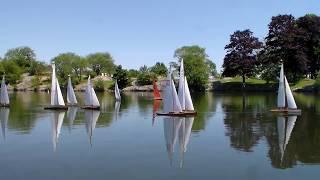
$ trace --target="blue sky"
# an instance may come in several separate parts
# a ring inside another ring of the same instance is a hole
[[[116,64],[121,64],[126,68],[137,68],[145,64],[149,66],[158,61],[167,63],[174,60],[173,55],[175,49],[185,45],[199,45],[206,48],[207,53],[220,69],[225,52],[224,47],[228,42],[230,34],[237,30],[250,29],[261,41],[267,33],[267,26],[272,16],[280,14],[291,14],[297,17],[310,13],[320,14],[320,0],[270,0],[266,1],[250,0],[157,0],[50,0],[0,0],[0,54],[2,58],[7,49],[22,46],[29,46],[35,50],[39,60],[48,61],[60,53],[69,52],[74,52],[80,55],[85,55],[95,52],[110,52],[114,58]]]

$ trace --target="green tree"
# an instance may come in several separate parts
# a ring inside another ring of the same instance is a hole
[[[167,71],[167,68],[164,63],[159,62],[158,61],[155,65],[150,68],[150,71],[159,76],[165,77],[167,73],[168,69]]]
[[[30,69],[28,69],[30,66],[32,62],[36,61],[36,55],[33,50],[29,47],[25,47],[27,46],[23,47],[19,47],[11,49],[8,50],[5,54],[4,59],[9,60],[13,60],[16,64],[22,68],[24,72],[26,72]]]
[[[122,89],[128,86],[130,82],[129,83],[128,73],[124,68],[123,70],[121,65],[117,65],[115,69],[115,73],[113,75],[113,79],[116,80],[117,80],[119,89]]]
[[[134,69],[130,69],[128,72],[128,76],[131,78],[135,78],[139,75],[139,71]]]
[[[11,84],[17,84],[20,79],[23,72],[23,71],[14,61],[10,60],[2,60],[1,62],[2,70],[1,75],[5,74],[6,78],[7,81]]]
[[[73,72],[74,72],[77,78],[78,82],[81,82],[82,78],[82,76],[88,66],[88,63],[86,59],[82,57],[78,58],[80,57],[76,57],[71,61],[72,69],[73,67]]]
[[[29,71],[30,75],[41,75],[46,72],[50,70],[49,69],[47,65],[43,62],[36,61],[32,61],[30,64]]]
[[[95,83],[94,81],[94,89],[97,91],[104,91],[105,89],[105,85],[103,80],[102,79],[98,79]]]
[[[51,60],[55,63],[56,67],[56,71],[60,81],[61,85],[65,85],[67,81],[68,77],[68,75],[73,75],[74,70],[74,66],[75,62],[80,61],[81,61],[81,57],[80,56],[75,54],[76,53],[69,53],[71,52],[67,53],[60,54]]]
[[[242,31],[237,31],[233,33],[230,37],[230,43],[224,47],[227,51],[227,53],[225,56],[223,66],[223,76],[231,76],[231,77],[239,75],[242,77],[243,87],[245,86],[245,79],[246,77],[254,75],[256,66],[258,65],[257,56],[258,49],[259,51],[263,44],[257,39],[259,38],[254,37],[252,32],[248,29]]]
[[[211,61],[212,60],[207,59],[206,62],[206,63],[208,66],[209,70],[209,74],[212,76],[216,77],[218,73],[217,72],[216,68],[216,64]]]
[[[94,72],[98,75],[99,75],[102,73],[106,73],[110,75],[114,72],[115,68],[114,61],[112,57],[109,53],[102,53],[98,52],[98,53],[91,54],[87,56],[87,59],[90,66]]]
[[[185,70],[185,74],[187,78],[190,89],[199,91],[205,90],[206,84],[207,84],[210,71],[208,66],[206,62],[207,62],[208,55],[206,54],[205,49],[196,45],[192,45],[194,46],[184,46],[175,50],[174,57],[179,59],[177,60],[181,61],[183,58],[184,62]]]

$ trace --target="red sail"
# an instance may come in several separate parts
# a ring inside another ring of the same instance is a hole
[[[156,81],[154,79],[153,83],[153,87],[154,99],[159,100],[161,100],[162,99],[159,91],[157,85]]]

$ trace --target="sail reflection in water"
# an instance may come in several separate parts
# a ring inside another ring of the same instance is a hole
[[[115,120],[119,119],[118,118],[119,113],[120,109],[121,102],[120,101],[116,101],[115,104],[115,113],[114,111],[115,115]]]
[[[85,110],[86,129],[89,136],[90,145],[92,146],[92,142],[93,132],[96,126],[96,124],[98,120],[100,113],[100,111],[94,110]]]
[[[180,163],[180,167],[183,167],[184,154],[187,150],[187,146],[191,135],[192,126],[194,121],[194,117],[185,117],[187,118],[179,117],[166,117],[168,118],[164,118],[164,134],[166,143],[166,147],[171,167],[173,164],[173,157],[175,145],[177,141],[178,137],[179,139],[179,147]]]
[[[61,130],[62,124],[63,124],[63,120],[65,115],[65,112],[54,111],[53,113],[52,111],[53,116],[52,123],[52,135],[53,149],[55,153],[57,146]]]
[[[3,139],[7,138],[6,137],[6,130],[7,124],[9,117],[9,112],[10,112],[9,108],[0,108],[0,121],[2,133]]]
[[[75,120],[78,109],[78,107],[76,106],[71,106],[69,107],[68,108],[67,114],[68,124],[68,128],[70,132],[71,132],[71,131],[74,121]]]
[[[280,159],[281,163],[282,163],[285,153],[286,148],[289,142],[291,134],[293,130],[297,117],[298,116],[290,116],[286,117],[282,116],[278,116],[277,120],[278,140],[280,153]]]

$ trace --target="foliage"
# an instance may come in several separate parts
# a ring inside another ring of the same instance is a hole
[[[254,70],[257,66],[258,62],[257,61],[257,51],[262,47],[262,43],[257,39],[259,38],[254,37],[252,32],[248,29],[242,31],[237,31],[233,33],[230,37],[230,43],[224,47],[227,51],[227,53],[225,56],[223,66],[223,76],[228,76],[233,77],[239,75],[242,77],[243,85],[245,84],[245,79],[246,77],[254,75]]]
[[[81,61],[81,57],[78,55],[77,55],[74,53],[68,52],[70,53],[66,53],[60,54],[51,60],[54,62],[56,66],[56,71],[60,81],[60,85],[61,83],[62,85],[67,83],[68,75],[69,75],[76,71],[74,71],[74,65],[79,62]],[[77,77],[81,76],[81,74],[77,74]]]
[[[4,59],[13,61],[20,67],[21,67],[24,72],[27,72],[32,62],[36,61],[36,55],[33,50],[29,47],[28,47],[24,46],[26,47],[21,47],[10,49],[5,53]]]
[[[47,65],[43,62],[37,61],[32,61],[30,65],[29,70],[30,75],[40,75],[44,74],[44,73],[49,71],[49,69]]]
[[[105,85],[103,80],[102,79],[98,79],[98,80],[94,82],[94,89],[97,91],[104,91],[105,89]]]
[[[114,72],[115,64],[114,66],[114,61],[112,57],[109,53],[102,53],[98,52],[98,53],[91,54],[87,56],[87,60],[92,70],[98,75],[99,75],[102,73],[106,73],[110,75]]]
[[[31,81],[31,87],[36,88],[38,88],[41,84],[40,77],[38,76],[34,76]]]
[[[137,84],[141,86],[144,85],[151,85],[156,75],[150,72],[146,72],[148,73],[139,73],[139,74],[137,78]]]
[[[115,69],[115,73],[113,75],[113,79],[116,80],[117,80],[119,89],[122,89],[128,86],[130,82],[129,83],[128,72],[126,70],[122,69],[122,66],[121,65],[117,65]]]
[[[11,60],[2,60],[1,62],[2,70],[1,75],[5,74],[6,78],[6,82],[7,81],[11,84],[16,84],[20,79],[23,72],[21,68],[15,62]]]
[[[82,79],[83,72],[85,71],[88,65],[88,63],[86,59],[82,57],[78,58],[80,57],[75,57],[71,62],[71,63],[73,70],[74,73],[77,78],[77,82],[78,81],[80,82]]]
[[[168,69],[167,71],[167,68],[164,63],[158,62],[156,62],[156,64],[150,68],[150,71],[155,74],[159,76],[165,77],[167,73]]]
[[[216,77],[218,74],[216,68],[216,64],[211,61],[212,60],[207,59],[206,62],[206,63],[208,66],[209,70],[209,74],[212,76]]]
[[[131,78],[135,78],[139,75],[139,71],[134,69],[130,69],[128,72],[128,76]]]
[[[184,60],[185,75],[187,78],[190,89],[193,90],[201,91],[205,90],[206,85],[208,81],[209,73],[210,71],[206,62],[207,62],[208,55],[206,54],[205,49],[196,45],[192,45],[194,46],[184,46],[175,50],[174,57],[178,58],[179,61]]]

